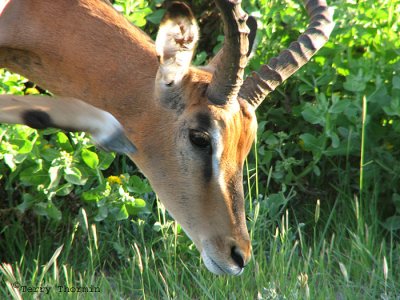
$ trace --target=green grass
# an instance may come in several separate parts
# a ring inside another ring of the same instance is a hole
[[[39,295],[43,299],[130,299],[347,299],[396,299],[400,294],[400,277],[396,269],[400,261],[400,248],[395,236],[383,232],[376,220],[377,216],[370,213],[378,204],[378,198],[366,197],[361,201],[357,195],[347,196],[339,192],[331,199],[321,199],[300,209],[301,217],[294,207],[289,207],[271,219],[265,200],[254,201],[249,226],[253,240],[253,259],[241,277],[218,277],[208,272],[201,262],[197,251],[175,222],[167,218],[162,207],[157,210],[158,232],[143,220],[127,220],[112,224],[90,223],[82,209],[76,218],[68,221],[62,228],[52,228],[51,222],[36,221],[41,224],[31,224],[36,228],[27,239],[23,236],[27,232],[15,223],[5,227],[2,236],[9,241],[8,262],[3,262],[0,271],[0,298],[6,298],[12,295],[25,299],[34,298],[39,294],[25,291],[21,286],[51,287],[50,295]],[[99,292],[67,293],[64,287],[75,288],[84,287],[94,289],[98,288]],[[18,283],[20,288],[13,288]]]
[[[180,228],[168,215],[137,170],[126,158],[97,151],[82,134],[65,134],[51,130],[41,133],[21,127],[0,126],[0,299],[317,299],[400,299],[400,138],[400,42],[398,35],[400,24],[400,5],[397,1],[329,1],[336,9],[337,26],[329,42],[312,61],[275,92],[258,111],[259,127],[257,142],[245,165],[246,210],[253,249],[253,258],[240,277],[215,276],[205,268],[196,249]],[[246,10],[260,16],[260,43],[249,68],[255,69],[296,37],[307,22],[296,3],[258,0],[242,3]],[[154,35],[160,16],[155,2],[118,0],[119,9],[133,21]],[[26,79],[0,69],[0,93],[38,93],[34,87],[26,88]],[[222,45],[217,26],[200,44],[196,62],[203,63],[206,57]],[[219,20],[207,20],[204,1],[192,1],[196,16],[204,18],[202,24],[218,24]],[[33,288],[50,287],[50,294],[24,291],[24,286]],[[93,290],[93,292],[72,292],[79,287]],[[142,197],[148,205],[144,209]]]

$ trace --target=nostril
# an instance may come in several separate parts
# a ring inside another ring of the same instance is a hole
[[[235,246],[231,248],[231,256],[232,258],[239,267],[242,268],[244,267],[244,260],[242,255],[239,249]]]

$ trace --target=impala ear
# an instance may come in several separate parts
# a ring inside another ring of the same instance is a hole
[[[162,84],[169,86],[179,83],[186,74],[187,74],[194,51],[198,40],[199,32],[198,27],[192,12],[186,4],[178,2],[173,2],[168,8],[166,13],[160,25],[159,31],[156,40],[156,49],[160,64],[157,79]]]

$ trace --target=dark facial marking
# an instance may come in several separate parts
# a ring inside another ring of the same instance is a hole
[[[201,160],[203,172],[203,176],[206,182],[210,182],[212,175],[212,147],[210,141],[208,140],[209,136],[202,131],[191,129],[193,130],[189,130],[189,139],[194,151],[196,156]]]
[[[206,182],[210,182],[210,181],[212,177],[213,172],[212,161],[212,155],[206,155],[208,156],[204,156],[203,161],[204,164],[203,169],[203,176]]]
[[[202,158],[203,162],[203,176],[206,182],[208,182],[211,180],[213,172],[212,161],[212,147],[210,147],[208,151],[204,151],[200,154]],[[209,132],[211,129],[211,119],[210,117],[207,113],[201,112],[196,115],[197,124],[198,128],[202,130],[202,131]]]
[[[201,112],[199,113],[198,113],[196,117],[198,125],[198,127],[205,131],[209,131],[211,128],[211,120],[210,116],[207,113]]]

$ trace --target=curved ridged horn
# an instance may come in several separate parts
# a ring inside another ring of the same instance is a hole
[[[253,47],[255,46],[255,41],[257,29],[257,21],[255,17],[251,16],[249,16],[246,22],[247,25],[250,31],[248,36],[249,46],[247,56],[248,58],[252,55],[254,51]],[[219,51],[212,59],[203,69],[207,70],[211,72],[215,72],[216,67],[220,64],[220,61],[223,56],[223,49],[222,47]]]
[[[247,57],[249,46],[248,36],[249,30],[246,24],[247,15],[240,6],[241,0],[215,0],[216,4],[221,13],[224,25],[224,31],[225,39],[221,56],[218,60],[212,80],[207,90],[207,98],[213,103],[219,105],[223,105],[229,102],[236,100],[240,87],[243,82],[244,69],[247,63]]]
[[[304,1],[307,12],[310,17],[310,23],[307,29],[298,39],[290,45],[288,49],[283,50],[277,57],[271,59],[267,65],[263,65],[259,71],[253,72],[251,76],[247,77],[239,91],[239,97],[245,99],[255,107],[259,106],[268,94],[274,90],[284,81],[310,60],[313,55],[326,43],[333,29],[334,25],[332,18],[333,12],[328,8],[325,0],[308,0]]]

